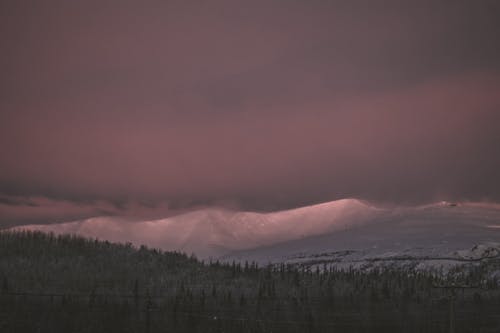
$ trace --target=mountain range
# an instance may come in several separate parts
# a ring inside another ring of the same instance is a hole
[[[79,221],[55,224],[18,226],[12,229],[35,230],[59,234],[67,233],[116,242],[131,243],[137,246],[143,245],[164,250],[192,253],[202,259],[247,261],[255,261],[262,264],[273,263],[288,263],[311,266],[318,265],[354,266],[363,268],[384,265],[404,265],[421,269],[448,268],[466,264],[478,264],[486,260],[497,260],[500,256],[500,205],[481,203],[457,203],[441,202],[423,206],[388,208],[378,207],[367,202],[355,199],[343,199],[315,205],[270,213],[246,212],[217,208],[202,209],[162,219],[139,221],[132,221],[119,217],[96,217]]]

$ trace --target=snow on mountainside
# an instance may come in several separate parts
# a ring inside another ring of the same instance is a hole
[[[132,222],[115,217],[97,217],[81,221],[58,224],[21,226],[13,229],[39,230],[46,232],[78,234],[87,237],[103,239],[115,242],[131,242],[136,245],[145,245],[166,250],[176,250],[195,254],[201,258],[215,257],[239,250],[255,248],[316,235],[347,229],[367,223],[380,215],[383,211],[356,199],[344,199],[316,205],[272,213],[239,212],[213,208],[195,211],[163,219],[138,222]]]
[[[46,225],[32,225],[14,228],[60,233],[70,233],[117,242],[131,242],[136,245],[144,244],[150,247],[194,253],[200,258],[217,258],[228,261],[254,261],[263,264],[283,262],[303,266],[313,266],[334,265],[339,268],[353,267],[365,269],[391,266],[430,270],[449,270],[461,265],[480,265],[487,262],[495,275],[500,277],[500,205],[468,203],[459,204],[441,203],[417,207],[381,209],[355,199],[346,199],[273,213],[240,212],[214,208],[195,211],[162,219],[138,222],[132,222],[116,217],[100,217],[69,223]]]
[[[465,266],[470,267],[488,263],[493,275],[500,277],[500,205],[464,204],[459,205],[444,203],[408,208],[400,208],[381,212],[368,223],[356,227],[293,240],[245,251],[237,251],[225,256],[224,260],[256,261],[262,264],[273,263],[286,263],[314,268],[333,265],[339,268],[352,268],[369,269],[376,267],[394,267],[441,271],[447,271]]]

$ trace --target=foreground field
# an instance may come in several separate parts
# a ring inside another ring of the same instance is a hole
[[[482,264],[467,272],[455,272],[440,277],[422,272],[400,269],[373,269],[369,271],[322,269],[280,264],[260,268],[254,263],[235,263],[203,262],[183,254],[135,247],[129,244],[115,244],[71,236],[57,236],[35,232],[1,232],[0,237],[0,276],[2,280],[0,299],[0,331],[5,332],[330,332],[447,332],[451,322],[457,332],[497,332],[500,328],[500,290],[497,280],[484,277],[489,268]]]

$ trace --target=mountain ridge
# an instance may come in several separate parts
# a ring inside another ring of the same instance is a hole
[[[200,258],[220,258],[224,260],[254,260],[261,263],[286,261],[298,254],[304,253],[313,257],[319,253],[355,250],[358,256],[353,259],[407,255],[409,250],[414,256],[419,257],[449,254],[455,251],[468,251],[471,247],[500,239],[500,205],[483,203],[455,203],[443,202],[413,207],[380,208],[358,199],[342,199],[325,203],[268,213],[237,211],[214,207],[189,212],[160,219],[135,222],[118,217],[96,217],[80,221],[47,225],[30,225],[13,228],[52,232],[59,234],[66,233],[123,243],[130,242],[137,246],[144,245],[165,250],[193,253]]]
[[[49,232],[78,234],[87,237],[104,239],[116,242],[131,242],[136,245],[146,245],[167,250],[176,250],[189,253],[193,252],[200,257],[215,257],[232,250],[247,249],[302,237],[325,233],[359,224],[365,222],[379,210],[358,199],[342,199],[334,201],[276,212],[265,213],[238,211],[233,211],[222,208],[208,208],[160,219],[133,222],[119,217],[96,217],[79,221],[42,225],[28,225],[11,228],[15,230],[23,229]]]

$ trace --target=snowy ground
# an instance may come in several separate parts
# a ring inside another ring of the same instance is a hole
[[[313,268],[317,266],[321,269],[332,265],[338,268],[346,269],[350,267],[361,269],[371,269],[375,267],[401,267],[445,273],[454,268],[475,266],[488,263],[492,268],[492,274],[500,273],[500,210],[498,205],[467,204],[452,206],[446,203],[420,207],[388,210],[362,225],[317,236],[308,237],[245,251],[237,251],[223,257],[223,260],[255,261],[261,264],[289,263]]]

